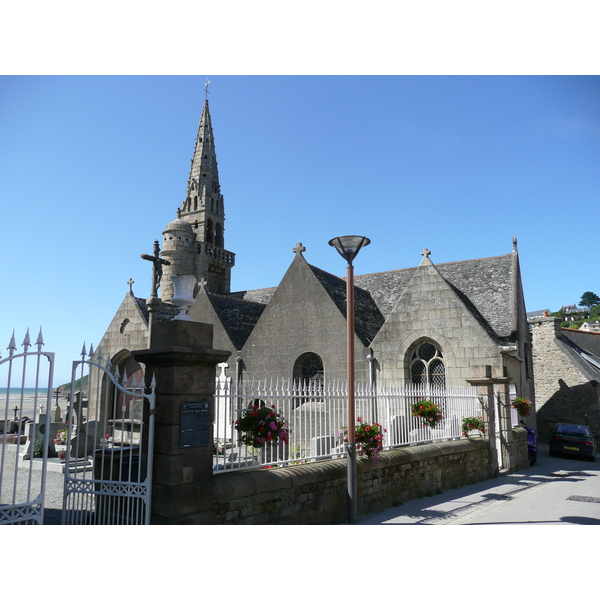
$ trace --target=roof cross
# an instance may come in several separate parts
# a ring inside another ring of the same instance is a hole
[[[420,255],[422,255],[426,258],[428,258],[431,253],[427,248],[424,248]]]
[[[128,280],[127,284],[129,285],[129,294],[132,295],[133,295],[132,286],[134,282],[130,276],[129,282]]]
[[[294,253],[299,254],[300,254],[307,250],[306,249],[302,244],[303,243],[297,243],[295,247],[292,249]]]

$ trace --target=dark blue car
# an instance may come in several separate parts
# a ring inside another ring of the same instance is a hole
[[[592,433],[589,427],[582,425],[560,423],[555,426],[550,437],[549,448],[549,456],[556,456],[561,454],[583,456],[594,462],[596,451],[596,443]]]

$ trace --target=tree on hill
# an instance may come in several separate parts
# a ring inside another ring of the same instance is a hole
[[[590,307],[600,304],[600,297],[591,291],[586,291],[582,296],[580,301],[579,306]]]

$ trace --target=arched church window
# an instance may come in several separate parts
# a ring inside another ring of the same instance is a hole
[[[213,225],[212,220],[209,219],[207,222],[206,229],[206,241],[212,244],[214,242],[213,233]]]
[[[324,371],[322,359],[316,353],[303,353],[296,361],[294,365],[293,376],[296,381],[302,385],[313,386],[320,390],[322,388],[324,377]]]
[[[435,344],[429,340],[419,343],[411,352],[409,366],[411,380],[413,384],[422,385],[428,385],[438,387],[445,387],[445,368],[443,356],[441,349]]]
[[[220,223],[217,223],[215,229],[215,244],[219,247],[223,247],[224,244],[223,241],[222,227]]]

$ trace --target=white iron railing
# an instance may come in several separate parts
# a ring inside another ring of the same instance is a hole
[[[235,389],[226,378],[219,377],[215,397],[216,405],[214,473],[221,473],[231,469],[254,468],[272,465],[286,465],[315,460],[345,456],[345,449],[339,432],[347,423],[347,398],[345,382],[328,382],[315,385],[304,385],[294,382],[250,383]],[[355,392],[355,413],[364,421],[379,423],[386,431],[383,442],[384,449],[400,446],[460,438],[462,434],[462,419],[466,417],[479,417],[487,421],[482,402],[471,387],[447,387],[442,390],[414,385],[373,389],[367,385],[357,385]],[[239,433],[235,428],[235,421],[257,402],[261,405],[272,406],[286,419],[290,433],[289,444],[282,444],[259,450],[247,447],[239,442]],[[412,416],[411,405],[423,397],[442,406],[443,420],[435,427],[423,426],[422,419]]]

